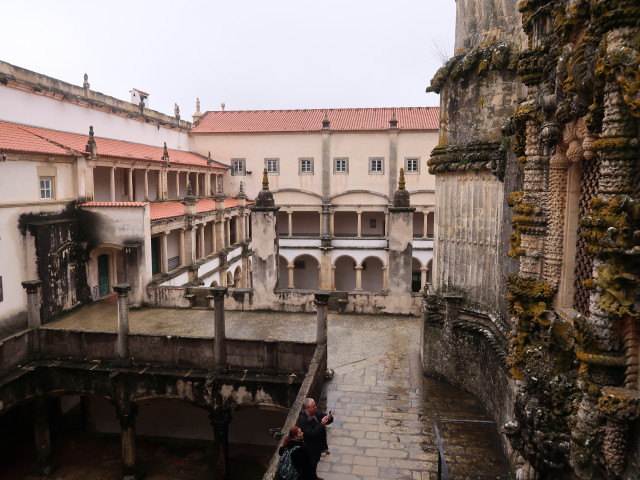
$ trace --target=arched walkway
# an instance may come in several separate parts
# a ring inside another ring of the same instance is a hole
[[[294,288],[301,289],[317,289],[319,285],[319,265],[317,260],[313,257],[309,255],[302,255],[295,258],[293,264]]]
[[[352,257],[346,256],[342,256],[337,258],[334,264],[334,285],[336,290],[347,291],[351,291],[355,289],[356,285],[356,275],[355,270],[356,262]]]
[[[383,290],[384,280],[383,262],[378,257],[368,257],[362,261],[362,290],[370,292],[380,292]]]

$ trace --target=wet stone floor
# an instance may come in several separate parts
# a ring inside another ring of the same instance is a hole
[[[422,375],[419,356],[420,319],[406,316],[330,315],[328,329],[328,366],[335,371],[333,379],[325,383],[319,406],[333,412],[336,421],[327,429],[330,454],[323,457],[318,466],[318,475],[326,480],[372,480],[376,479],[437,480],[438,462],[434,419],[487,420],[478,401],[472,396]],[[512,479],[496,440],[495,424],[439,423],[450,478],[458,480]],[[120,445],[118,436],[101,436],[77,433],[68,437],[54,438],[54,454],[59,466],[48,478],[56,480],[114,480],[120,478]],[[188,480],[213,479],[209,443],[203,442],[150,440],[139,437],[137,445],[139,464],[147,480]],[[256,312],[230,312],[227,331],[235,338],[296,338],[311,342],[315,334],[315,315]],[[132,331],[180,335],[185,327],[191,335],[212,336],[212,315],[210,311],[188,311],[142,310],[130,317]],[[260,480],[272,453],[271,449],[232,445],[230,453],[232,473],[229,480]],[[115,331],[115,305],[96,306],[87,324],[80,311],[46,327]],[[40,480],[29,472],[36,456],[21,449],[25,458],[12,462],[13,470],[0,469],[0,479]]]

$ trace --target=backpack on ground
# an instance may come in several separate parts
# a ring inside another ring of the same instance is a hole
[[[297,480],[299,475],[294,466],[291,456],[294,450],[295,450],[301,447],[298,445],[289,449],[285,449],[280,459],[278,470],[279,478],[282,480]]]

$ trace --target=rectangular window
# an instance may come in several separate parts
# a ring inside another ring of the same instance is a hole
[[[234,175],[245,175],[246,173],[246,160],[243,158],[234,158],[230,160],[232,164],[232,169],[231,174]]]
[[[349,169],[348,167],[349,163],[349,159],[346,157],[336,157],[338,158],[334,158],[334,173],[348,173]]]
[[[409,157],[405,158],[405,173],[419,173],[419,158],[415,157]]]
[[[299,161],[299,173],[302,174],[312,174],[313,172],[313,159],[311,158],[300,158]]]
[[[370,222],[370,229],[375,229],[377,224],[376,219],[370,219],[369,224]]]
[[[278,174],[279,172],[279,159],[275,158],[265,158],[265,168],[267,169],[267,173],[272,174]]]
[[[54,181],[53,177],[40,177],[40,199],[54,199]]]
[[[383,162],[384,158],[382,157],[370,157],[369,160],[369,173],[372,174],[380,174],[384,173],[383,168]]]

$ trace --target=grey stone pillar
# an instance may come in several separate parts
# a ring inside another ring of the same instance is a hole
[[[143,477],[136,472],[136,441],[135,424],[137,413],[137,405],[128,404],[120,409],[119,416],[121,427],[122,470],[122,480],[135,480]]]
[[[38,328],[41,324],[41,320],[39,300],[39,290],[42,283],[40,280],[29,280],[21,283],[27,294],[27,304],[28,324],[28,328],[33,329],[32,338],[32,346],[31,344],[32,351],[39,351],[39,339]]]
[[[216,369],[226,366],[225,320],[224,301],[225,296],[229,288],[220,286],[211,288],[211,292],[214,299],[214,360]]]
[[[319,290],[314,293],[315,299],[315,304],[317,308],[317,332],[316,341],[318,345],[327,345],[327,319],[328,303],[330,292],[325,290]]]
[[[52,460],[52,454],[50,428],[48,404],[46,398],[42,397],[37,397],[34,402],[33,407],[34,434],[37,459],[37,465],[36,469],[39,474],[44,475],[49,475],[53,471],[55,467]]]
[[[117,348],[117,357],[120,359],[129,359],[129,354],[128,336],[129,332],[129,316],[128,293],[131,288],[129,284],[120,284],[113,286],[113,290],[118,294],[118,325]]]
[[[231,419],[231,412],[227,409],[219,408],[209,413],[210,422],[213,428],[214,437],[213,448],[214,479],[219,480],[229,480],[229,453],[228,430]]]

